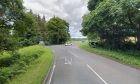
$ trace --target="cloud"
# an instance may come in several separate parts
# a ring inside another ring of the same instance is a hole
[[[82,21],[82,17],[87,11],[88,13],[87,6],[87,0],[24,0],[24,6],[28,9],[32,9],[33,12],[37,14],[39,14],[43,16],[44,15],[48,21],[51,17],[56,16],[60,17],[64,19],[70,23],[70,32],[72,37],[83,37],[81,33],[78,31],[82,28],[81,25]]]

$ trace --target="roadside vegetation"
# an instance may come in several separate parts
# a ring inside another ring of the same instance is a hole
[[[54,17],[50,19],[46,24],[46,28],[47,34],[46,32],[47,36],[47,41],[51,44],[62,44],[69,40],[70,38],[69,27],[69,23],[62,19],[58,17]]]
[[[82,41],[89,40],[87,38],[71,38],[72,41]]]
[[[81,43],[80,48],[93,53],[99,54],[99,55],[107,57],[120,62],[126,64],[127,64],[133,67],[140,69],[140,52],[136,51],[128,51],[130,52],[126,51],[122,51],[118,50],[120,51],[106,49],[101,47],[94,47],[94,48],[89,46],[88,44],[82,44]]]
[[[35,45],[37,46],[32,46],[19,49],[18,51],[11,55],[9,52],[5,52],[5,53],[0,55],[0,73],[0,84],[31,84],[42,84],[42,83],[45,78],[46,74],[47,74],[50,67],[53,61],[53,56],[52,52],[49,48],[42,46],[41,46]]]
[[[64,20],[58,17],[53,17],[48,21],[46,21],[46,17],[38,14],[33,14],[35,13],[31,10],[27,10],[23,5],[23,1],[25,0],[0,0],[0,84],[6,84],[4,83],[13,84],[41,84],[44,79],[51,64],[53,59],[51,50],[49,48],[41,46],[34,46],[43,43],[44,41],[44,44],[59,44],[64,43],[70,38],[69,29],[69,23],[68,23]]]
[[[107,56],[125,63],[140,67],[140,0],[90,0],[88,1],[88,5],[87,7],[89,11],[89,13],[85,14],[83,17],[82,27],[81,31],[84,36],[87,36],[89,42],[88,45],[81,45],[81,49],[82,48],[91,52],[93,52]],[[89,44],[90,46],[90,47],[88,46]]]
[[[85,14],[83,17],[82,27],[83,27],[81,31],[83,35],[87,36],[90,41],[94,41],[94,39],[98,40],[98,42],[100,45],[102,47],[113,50],[140,50],[140,0],[89,0],[88,5],[89,13]],[[135,39],[132,39],[133,38]]]

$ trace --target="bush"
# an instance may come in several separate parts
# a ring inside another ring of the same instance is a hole
[[[40,37],[38,36],[33,36],[33,37],[26,39],[28,38],[23,37],[20,39],[20,43],[19,43],[21,47],[26,46],[37,45],[39,43]]]
[[[11,57],[8,57],[0,59],[0,67],[7,67],[11,65],[12,63],[12,58]]]
[[[30,47],[26,47],[21,49],[17,52],[12,53],[10,57],[1,58],[0,61],[0,66],[1,64],[0,69],[0,84],[4,84],[9,80],[13,78],[15,76],[21,73],[26,72],[26,68],[34,61],[38,58],[39,58],[40,55],[44,53],[43,48],[44,47],[38,46],[32,46]]]

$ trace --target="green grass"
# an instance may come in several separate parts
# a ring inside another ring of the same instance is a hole
[[[130,65],[130,66],[140,69],[140,56],[135,55],[135,53],[133,56],[133,54],[129,52],[117,51],[109,50],[101,48],[92,48],[87,44],[82,44],[81,43],[80,48],[93,53],[99,54],[99,55],[107,57],[119,62]]]
[[[10,55],[10,54],[6,52],[2,52],[4,53],[0,53],[0,59],[6,58],[11,56]]]
[[[38,59],[30,65],[25,73],[19,75],[12,80],[8,82],[10,83],[8,84],[42,84],[45,78],[46,74],[47,74],[49,69],[51,66],[53,59],[53,57],[52,50],[46,47],[38,46],[34,46],[36,47],[30,47],[27,49],[21,49],[19,52],[24,55],[24,54],[28,54],[29,55],[38,51],[38,50],[42,51],[42,49],[44,53],[42,54],[41,55],[39,59]]]

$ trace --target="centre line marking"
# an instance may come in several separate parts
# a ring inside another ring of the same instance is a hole
[[[49,84],[51,84],[52,80],[52,77],[56,66],[54,64],[52,71],[49,81]]]
[[[87,67],[100,78],[104,84],[108,84],[96,71],[89,65],[87,63]]]
[[[71,65],[72,63],[72,58],[69,58],[69,59],[65,57],[65,63],[63,64],[67,64]]]

